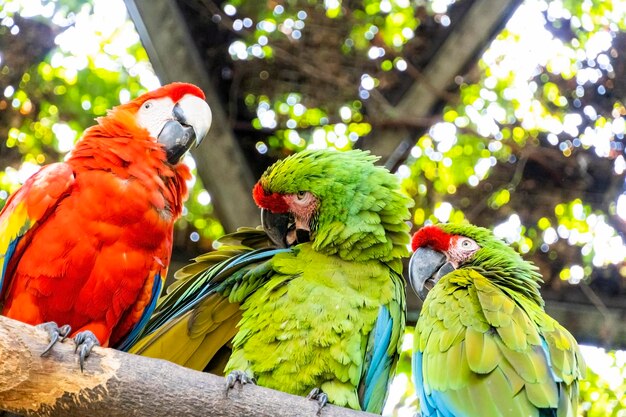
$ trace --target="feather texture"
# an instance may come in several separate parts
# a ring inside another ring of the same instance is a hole
[[[437,227],[446,233],[471,237],[481,246],[474,256],[456,270],[444,276],[429,293],[424,303],[416,328],[413,364],[413,373],[423,416],[486,417],[535,417],[546,416],[575,417],[578,398],[578,383],[585,375],[585,365],[575,340],[570,333],[545,313],[536,285],[540,279],[534,267],[484,229],[466,225],[442,225]]]
[[[220,239],[222,245],[216,251],[203,255],[176,273],[177,280],[158,303],[157,310],[148,324],[143,337],[130,352],[167,359],[195,369],[219,372],[243,371],[254,377],[259,385],[305,396],[314,388],[322,388],[332,404],[381,413],[399,351],[405,316],[405,299],[401,257],[407,256],[409,207],[412,201],[399,192],[397,179],[383,168],[374,166],[375,159],[362,151],[343,152],[325,151],[303,151],[276,163],[265,172],[254,189],[254,199],[267,210],[288,211],[294,195],[311,195],[316,204],[310,223],[311,240],[286,249],[272,248],[264,231],[245,229]],[[223,357],[229,357],[223,369]]]
[[[149,98],[202,93],[195,86],[173,84],[154,91],[112,110],[86,131],[65,162],[48,165],[33,176],[10,198],[0,214],[0,255],[3,259],[0,281],[0,304],[2,314],[32,324],[50,321],[71,325],[73,333],[91,329],[103,346],[115,346],[132,341],[153,310],[169,265],[174,221],[180,216],[187,193],[186,181],[190,178],[190,170],[184,164],[172,165],[167,162],[165,150],[135,119],[136,110]]]

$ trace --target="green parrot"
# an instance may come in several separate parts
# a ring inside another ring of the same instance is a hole
[[[544,311],[544,302],[538,289],[542,280],[537,268],[486,229],[468,224],[443,224],[421,228],[412,238],[413,253],[409,265],[409,282],[424,302],[415,330],[412,369],[423,417],[577,417],[578,385],[585,374],[585,365],[577,344],[572,335]]]
[[[405,322],[405,287],[402,275],[402,257],[409,257],[409,209],[413,201],[400,192],[398,179],[384,168],[373,164],[378,159],[362,151],[307,150],[291,155],[268,168],[254,187],[253,196],[262,213],[263,230],[245,229],[224,238],[216,251],[203,255],[175,274],[178,279],[159,302],[142,338],[129,350],[134,353],[165,359],[196,369],[225,374],[244,383],[254,379],[259,385],[298,395],[311,395],[320,401],[381,414],[398,353]]]

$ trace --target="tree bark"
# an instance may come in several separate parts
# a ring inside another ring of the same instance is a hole
[[[304,398],[252,385],[236,386],[226,394],[224,377],[195,371],[165,361],[133,355],[111,349],[95,347],[85,364],[84,372],[80,371],[72,340],[67,340],[54,346],[48,356],[39,356],[48,343],[48,334],[32,326],[0,316],[0,409],[27,416],[37,416],[144,417],[211,416],[315,416],[318,409],[317,403]],[[327,404],[321,411],[321,416],[351,417],[373,415]]]

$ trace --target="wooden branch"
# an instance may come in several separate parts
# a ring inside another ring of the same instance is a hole
[[[30,416],[151,417],[196,416],[230,417],[246,415],[265,416],[316,416],[318,407],[315,401],[252,385],[237,386],[225,394],[225,378],[191,370],[166,361],[137,356],[110,349],[96,347],[85,364],[85,372],[81,373],[74,350],[74,343],[70,340],[57,344],[46,357],[39,356],[49,341],[46,333],[32,326],[0,316],[0,409],[23,415]],[[330,417],[352,417],[373,415],[327,404],[319,415]]]

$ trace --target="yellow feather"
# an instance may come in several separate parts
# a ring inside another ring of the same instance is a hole
[[[513,395],[517,395],[521,391],[524,386],[525,382],[519,375],[516,369],[513,368],[509,362],[505,360],[501,360],[498,366],[498,370],[502,372],[504,375],[511,392]]]
[[[455,366],[455,372],[446,372],[446,370],[439,370],[447,375],[447,381],[449,389],[455,390],[464,387],[469,379],[471,371],[466,356],[466,343],[462,342],[454,345],[447,351],[447,358],[448,366]]]
[[[193,311],[188,324],[191,338],[200,337],[210,332],[217,327],[224,325],[223,322],[230,319],[234,316],[237,316],[237,323],[241,315],[239,303],[232,303],[226,298],[215,292],[202,301]]]
[[[552,379],[539,383],[534,383],[526,384],[525,387],[526,394],[530,402],[538,408],[557,408],[559,401],[559,395],[556,383]]]
[[[213,294],[204,301],[197,309],[169,322],[158,330],[144,337],[129,352],[145,356],[163,359],[197,370],[203,370],[222,347],[229,343],[236,333],[238,323],[241,317],[238,304],[232,304],[218,294]]]
[[[472,328],[468,328],[465,333],[466,343],[466,353],[468,365],[472,371],[481,374],[485,374],[491,372],[498,364],[500,357],[496,343],[492,334],[480,332]]]
[[[220,350],[230,342],[237,332],[237,324],[240,319],[240,313],[222,322],[221,325],[200,339],[201,341],[194,350],[193,355],[190,355],[186,361],[180,365],[199,370],[203,370]],[[226,362],[223,365],[219,370],[220,374],[223,372]]]

